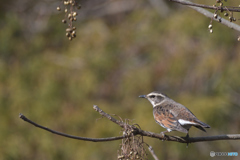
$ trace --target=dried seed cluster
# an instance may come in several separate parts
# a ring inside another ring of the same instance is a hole
[[[210,33],[213,33],[213,29],[211,28],[213,28],[212,23],[214,17],[214,19],[218,19],[218,23],[219,21],[221,24],[222,20],[221,17],[219,15],[224,12],[224,14],[223,15],[227,17],[228,17],[230,22],[236,21],[236,19],[237,18],[233,17],[233,12],[231,12],[226,8],[228,7],[225,7],[223,8],[223,0],[217,0],[216,1],[216,3],[212,6],[215,7],[216,7],[216,11],[214,12],[213,17],[210,22],[209,26],[208,27]],[[227,11],[224,11],[224,9],[227,9]],[[226,2],[228,1],[226,0],[224,0]]]
[[[76,37],[76,28],[77,27],[73,26],[73,22],[76,21],[77,21],[77,17],[78,13],[76,11],[77,9],[81,9],[81,5],[79,4],[74,0],[65,0],[61,2],[64,7],[65,17],[66,18],[62,19],[62,23],[67,24],[68,26],[68,28],[66,30],[66,36],[67,36],[69,40],[71,40]],[[59,5],[57,8],[58,11],[61,11],[61,9]]]
[[[129,125],[129,120],[125,120],[126,126],[124,126],[123,133],[123,134],[126,138],[123,139],[121,144],[120,145],[120,149],[118,150],[118,154],[117,159],[120,160],[142,160],[147,159],[147,155],[145,147],[146,143],[143,141],[143,137],[138,135],[135,135],[133,134],[134,130],[132,126],[133,125]],[[138,126],[137,123],[136,126]]]

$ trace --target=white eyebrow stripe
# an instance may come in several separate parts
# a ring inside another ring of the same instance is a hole
[[[182,125],[192,124],[196,124],[196,123],[185,120],[181,119],[179,119],[178,122]]]
[[[146,96],[156,96],[167,97],[165,95],[158,93],[151,93]]]

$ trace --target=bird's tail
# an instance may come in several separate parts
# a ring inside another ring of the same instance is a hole
[[[200,123],[202,127],[207,128],[211,128],[209,125],[200,121],[198,122]]]
[[[194,120],[199,124],[195,126],[197,128],[205,132],[207,131],[203,128],[211,128],[208,124],[204,123],[199,120]]]

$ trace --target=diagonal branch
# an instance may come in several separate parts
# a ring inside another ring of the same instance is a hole
[[[191,6],[188,6],[191,8],[206,16],[206,17],[211,18],[214,20],[220,22],[218,21],[222,21],[219,23],[223,23],[222,24],[227,26],[227,27],[231,28],[240,32],[240,26],[223,18],[222,19],[219,15],[219,17],[215,19],[216,18],[212,18],[213,16],[213,13],[206,10],[205,9]]]
[[[211,6],[200,4],[193,3],[185,0],[169,0],[169,1],[182,4],[182,5],[193,6],[203,8],[215,10],[229,11],[236,12],[240,12],[240,7],[234,7],[228,6],[224,7],[218,6],[220,7],[215,6]]]
[[[200,4],[196,4],[185,0],[168,0],[170,1],[182,4],[182,5],[186,5],[202,14],[209,18],[212,18],[212,19],[221,23],[224,25],[225,25],[230,28],[231,28],[240,32],[240,26],[223,18],[222,19],[219,15],[217,19],[213,18],[213,16],[214,13],[208,11],[208,10],[202,8],[204,8],[218,10],[231,11],[236,12],[240,12],[240,7],[218,7],[208,6]]]
[[[121,127],[123,128],[125,125],[126,124],[121,121],[117,120],[108,114],[106,113],[102,110],[96,105],[95,106],[94,104],[93,109],[98,112],[103,116],[107,118],[111,121],[115,123]]]
[[[150,152],[155,160],[159,160],[154,151],[152,147],[153,146],[148,146],[148,148]]]
[[[99,108],[98,106],[94,105],[93,108],[103,116],[107,118],[121,127],[124,128],[127,126],[128,128],[132,127],[131,133],[126,133],[125,132],[123,136],[116,137],[100,138],[90,138],[74,136],[59,132],[53,130],[46,127],[40,125],[30,120],[20,113],[19,117],[25,121],[37,127],[52,133],[55,134],[66,137],[74,139],[87,141],[98,142],[112,141],[122,139],[129,137],[133,135],[139,135],[148,137],[155,138],[166,141],[170,141],[184,143],[188,143],[201,142],[208,141],[227,140],[239,140],[240,138],[240,134],[235,134],[219,135],[215,136],[199,137],[193,137],[189,138],[176,136],[171,136],[165,135],[163,138],[163,135],[147,131],[142,130],[134,125],[130,125],[123,122],[112,117]]]

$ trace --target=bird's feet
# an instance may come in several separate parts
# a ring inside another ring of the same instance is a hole
[[[189,139],[189,133],[187,133],[186,138],[185,136],[187,143],[186,149],[187,147],[188,149]]]
[[[165,133],[168,131],[164,131],[159,134],[162,136],[162,141],[165,141],[166,137],[165,138]]]

